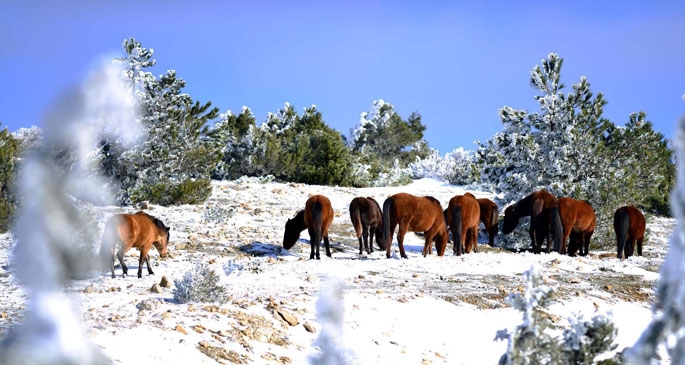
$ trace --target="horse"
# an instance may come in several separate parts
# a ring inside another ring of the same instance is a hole
[[[555,247],[559,247],[559,242],[562,232],[562,227],[559,215],[556,197],[545,190],[540,190],[530,194],[514,204],[506,208],[502,230],[502,234],[509,234],[515,229],[521,217],[531,216],[529,232],[534,253],[540,253],[543,241],[546,240],[547,244],[547,252],[550,253],[550,243],[554,237]]]
[[[356,236],[359,241],[359,255],[362,255],[364,248],[368,254],[373,253],[373,244],[374,234],[376,237],[376,242],[381,250],[385,249],[382,242],[382,212],[380,207],[376,200],[370,197],[356,197],[351,202],[349,207],[351,220],[355,230]]]
[[[323,238],[327,256],[332,257],[329,244],[328,231],[333,221],[334,215],[330,200],[326,197],[322,195],[313,195],[306,201],[304,210],[299,211],[293,219],[288,219],[286,223],[283,242],[283,247],[287,250],[293,247],[298,240],[302,231],[307,228],[310,236],[310,260],[315,258],[320,261],[320,244]]]
[[[483,224],[488,233],[488,245],[492,247],[494,246],[494,240],[498,232],[498,221],[499,217],[498,208],[497,204],[491,200],[486,198],[478,198],[477,201],[479,205],[480,209],[480,220]]]
[[[614,228],[617,238],[617,258],[622,259],[622,254],[625,254],[625,258],[632,256],[634,251],[635,245],[637,242],[637,252],[638,256],[642,256],[642,245],[644,238],[645,229],[646,225],[644,216],[640,210],[633,206],[624,206],[617,209],[614,215]]]
[[[475,246],[475,251],[477,252],[478,229],[480,221],[480,207],[476,198],[470,193],[465,194],[452,197],[449,202],[445,214],[445,220],[449,224],[453,240],[453,254],[459,256],[464,253],[470,253],[471,248]]]
[[[112,216],[106,223],[102,239],[102,243],[100,251],[100,256],[104,260],[109,260],[111,272],[111,277],[115,279],[114,268],[114,264],[115,250],[123,272],[122,277],[127,277],[128,269],[124,262],[123,257],[126,252],[132,248],[138,249],[140,253],[137,277],[142,279],[142,269],[144,261],[147,265],[148,275],[154,274],[150,266],[148,253],[153,245],[159,253],[160,257],[164,258],[168,255],[167,247],[170,235],[170,228],[165,225],[162,221],[144,212],[140,211],[134,214],[117,214]],[[121,248],[116,252],[116,246],[121,243]]]
[[[580,256],[587,256],[590,239],[593,234],[596,227],[596,218],[594,210],[588,201],[574,199],[566,197],[557,198],[558,210],[562,224],[563,230],[562,236],[560,241],[560,247],[556,247],[560,254],[565,254],[567,250],[566,241],[573,232],[573,236],[568,244],[568,255],[573,256],[580,249]]]
[[[406,193],[399,193],[389,197],[384,201],[383,210],[383,240],[386,250],[386,257],[391,258],[392,235],[399,224],[397,237],[401,258],[408,258],[404,251],[403,240],[407,231],[418,232],[424,232],[425,242],[423,252],[424,257],[432,252],[432,244],[434,237],[436,241],[436,249],[439,256],[443,256],[446,248],[448,239],[442,207],[437,199],[429,196],[421,197]]]

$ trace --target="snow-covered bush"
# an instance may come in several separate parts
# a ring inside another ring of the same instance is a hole
[[[175,280],[174,300],[180,303],[196,302],[205,303],[211,303],[216,302],[220,304],[227,302],[230,296],[228,289],[222,284],[220,274],[207,264],[202,264],[196,266],[193,270],[186,272],[181,280]]]
[[[424,158],[416,157],[415,161],[409,164],[410,169],[414,179],[429,178],[435,179],[456,185],[467,185],[480,182],[480,176],[474,173],[474,160],[475,154],[471,151],[466,151],[461,147],[448,153],[442,158],[437,150],[431,149],[430,154]]]
[[[530,270],[526,271],[523,275],[526,285],[524,293],[516,293],[508,295],[505,301],[513,307],[523,313],[523,322],[512,331],[508,329],[500,330],[496,335],[495,340],[507,340],[507,349],[500,359],[499,365],[522,364],[592,364],[597,355],[616,349],[614,342],[617,332],[610,317],[600,314],[595,314],[589,321],[585,321],[581,315],[577,315],[568,319],[570,326],[563,329],[562,338],[557,338],[555,334],[559,329],[545,312],[545,308],[552,302],[553,288],[545,285],[538,268],[533,265]],[[603,364],[611,364],[615,360],[604,360]]]

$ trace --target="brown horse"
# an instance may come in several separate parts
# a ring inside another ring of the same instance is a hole
[[[373,253],[373,240],[375,235],[377,244],[381,250],[385,249],[382,242],[382,212],[380,207],[376,200],[370,197],[356,197],[351,202],[349,207],[351,220],[355,230],[359,243],[359,254],[362,255],[364,248],[368,254]]]
[[[596,227],[596,217],[592,206],[586,201],[565,197],[557,199],[558,209],[563,229],[563,233],[560,241],[560,247],[556,247],[561,255],[567,253],[566,241],[572,233],[573,235],[568,247],[568,255],[573,256],[580,249],[580,256],[587,256],[590,239],[593,234]]]
[[[540,190],[525,197],[513,205],[506,208],[502,230],[502,234],[509,234],[515,229],[521,217],[531,216],[529,232],[534,253],[540,253],[543,241],[547,240],[547,252],[550,252],[550,245],[553,238],[555,239],[555,246],[560,246],[557,240],[561,239],[562,229],[557,206],[556,199],[552,194],[544,190]]]
[[[459,256],[464,253],[470,253],[471,249],[475,246],[475,251],[477,252],[478,229],[480,221],[480,207],[475,197],[469,193],[452,197],[449,202],[445,215],[445,219],[449,224],[452,233],[453,245],[453,254]]]
[[[142,268],[145,261],[149,275],[154,274],[150,266],[148,253],[152,246],[156,248],[162,258],[167,256],[167,247],[170,235],[168,227],[158,219],[144,212],[140,211],[134,214],[117,214],[111,217],[106,223],[100,251],[100,256],[105,260],[109,260],[111,272],[111,277],[115,278],[114,269],[114,263],[115,251],[122,268],[123,273],[123,277],[127,276],[128,269],[123,259],[124,254],[133,247],[140,251],[138,270],[137,274],[138,278],[142,278]],[[121,243],[121,248],[116,252],[116,246]]]
[[[640,210],[633,206],[624,206],[617,209],[614,215],[614,228],[617,238],[617,257],[622,260],[622,254],[625,254],[625,258],[632,256],[634,252],[635,245],[637,242],[637,252],[638,256],[642,256],[642,247],[646,225],[644,216]]]
[[[436,238],[436,249],[439,256],[443,256],[447,245],[447,233],[442,208],[438,200],[429,196],[420,197],[405,193],[399,193],[389,197],[384,201],[383,210],[383,240],[386,250],[386,257],[391,258],[392,237],[395,229],[399,224],[397,237],[401,258],[408,258],[404,251],[403,240],[407,231],[418,232],[424,232],[425,240],[423,252],[424,257],[432,252],[432,240]]]
[[[492,247],[494,246],[494,240],[498,232],[498,222],[499,216],[498,207],[496,203],[489,199],[485,198],[477,199],[480,209],[480,220],[483,224],[488,233],[488,245]]]
[[[285,228],[283,243],[283,247],[288,250],[293,247],[298,240],[302,231],[307,228],[310,236],[310,248],[311,246],[310,258],[320,260],[320,246],[322,239],[325,245],[326,255],[331,257],[328,235],[328,231],[333,221],[334,215],[330,200],[326,197],[322,195],[313,195],[306,202],[304,210],[298,212],[294,218],[287,221]]]

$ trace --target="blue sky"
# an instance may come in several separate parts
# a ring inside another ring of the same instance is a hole
[[[529,78],[530,70],[552,51],[565,59],[561,77],[568,89],[585,74],[594,93],[603,92],[608,102],[603,116],[622,126],[631,112],[644,110],[657,129],[670,138],[680,117],[685,113],[685,6],[680,2],[649,1],[489,2],[433,1],[192,1],[30,1],[5,1],[0,12],[0,29],[5,43],[0,56],[0,123],[11,130],[41,124],[45,114],[65,89],[81,81],[98,59],[122,56],[122,40],[132,37],[153,50],[158,63],[151,71],[157,76],[172,68],[187,82],[186,92],[201,102],[210,101],[222,111],[239,111],[244,104],[252,109],[260,123],[288,101],[300,111],[315,103],[328,124],[347,136],[359,122],[360,113],[370,110],[373,100],[383,99],[393,105],[404,119],[417,110],[427,128],[424,139],[443,154],[456,148],[475,149],[474,140],[484,141],[503,128],[496,112],[504,105],[519,109],[537,110]]]

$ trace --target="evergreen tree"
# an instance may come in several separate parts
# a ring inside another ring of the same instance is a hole
[[[122,150],[116,145],[116,141],[103,141],[103,150],[105,154],[103,165],[108,172],[121,182],[123,190],[119,198],[121,202],[132,202],[145,200],[164,205],[178,203],[196,203],[204,201],[211,193],[210,174],[221,157],[220,152],[216,145],[209,143],[205,136],[208,131],[206,123],[218,116],[218,108],[211,108],[211,102],[202,104],[181,91],[186,85],[184,80],[177,77],[175,71],[170,70],[158,78],[143,70],[153,66],[156,62],[152,57],[153,51],[142,47],[140,43],[131,38],[124,41],[123,46],[126,56],[114,60],[124,65],[124,76],[130,83],[132,92],[136,97],[140,106],[139,122],[147,134],[143,141],[130,149]]]
[[[380,161],[383,166],[391,166],[397,158],[404,168],[411,162],[415,161],[416,157],[423,158],[429,155],[427,143],[423,139],[423,133],[426,128],[422,123],[420,114],[413,112],[407,120],[403,120],[390,104],[382,100],[375,100],[373,104],[371,111],[362,113],[359,124],[352,132],[350,146],[353,151],[369,156]]]
[[[481,178],[497,192],[504,194],[504,204],[514,201],[536,190],[547,189],[558,197],[565,196],[588,200],[594,208],[598,218],[598,232],[592,237],[609,245],[612,214],[619,206],[629,204],[638,205],[651,204],[661,206],[673,184],[673,165],[670,151],[662,135],[653,131],[643,112],[633,114],[626,128],[618,128],[601,116],[606,101],[602,93],[594,96],[585,77],[573,85],[571,92],[563,93],[564,85],[561,81],[561,68],[564,60],[552,53],[531,71],[530,83],[540,94],[535,96],[540,108],[539,112],[518,110],[505,106],[499,112],[505,131],[495,134],[488,142],[479,144],[477,165],[482,167]]]
[[[214,124],[213,128],[209,133],[209,139],[219,147],[223,156],[212,173],[212,178],[217,179],[234,179],[244,175],[253,176],[259,175],[261,171],[255,169],[253,159],[256,152],[254,145],[254,134],[256,130],[256,120],[251,110],[244,106],[240,114],[236,115],[230,111],[220,116],[220,120]]]
[[[16,174],[20,157],[22,151],[20,141],[12,136],[8,131],[6,127],[0,131],[0,232],[6,232],[10,229],[14,214],[17,208],[17,200],[14,191],[14,187]]]

